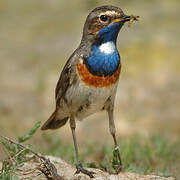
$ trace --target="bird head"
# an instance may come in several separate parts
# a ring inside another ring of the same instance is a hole
[[[124,24],[125,22],[130,21],[133,17],[135,21],[136,19],[135,15],[134,17],[125,15],[121,9],[117,7],[113,6],[105,5],[107,6],[102,6],[98,7],[91,11],[86,20],[83,31],[83,40],[90,39],[102,39],[100,40],[104,42],[111,41],[116,41],[119,31]]]

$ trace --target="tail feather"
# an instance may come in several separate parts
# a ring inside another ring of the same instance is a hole
[[[62,119],[57,119],[56,116],[57,111],[55,110],[50,117],[43,125],[41,128],[41,130],[54,129],[60,128],[61,127],[67,123],[65,122],[67,122],[69,117],[66,117]]]

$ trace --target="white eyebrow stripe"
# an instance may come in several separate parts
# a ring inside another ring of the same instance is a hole
[[[110,15],[111,16],[112,15],[116,15],[114,14],[119,15],[119,13],[115,11],[106,11],[102,13],[101,12],[100,16],[103,15]]]

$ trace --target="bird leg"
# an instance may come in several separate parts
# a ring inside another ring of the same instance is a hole
[[[118,160],[119,161],[117,165],[117,160],[113,161],[113,166],[117,166],[118,164],[118,168],[114,168],[117,169],[117,173],[120,173],[118,172],[122,171],[123,167],[120,155],[120,152],[119,147],[117,143],[116,137],[116,133],[114,121],[113,112],[113,108],[111,107],[106,111],[108,111],[109,119],[109,126],[110,132],[113,138],[115,147],[114,146],[113,156],[117,156],[113,158],[115,159],[119,159]]]
[[[76,174],[80,173],[80,172],[87,175],[91,178],[95,177],[92,175],[95,174],[94,172],[86,170],[87,169],[84,169],[79,159],[79,156],[77,143],[75,129],[76,127],[75,120],[74,118],[70,118],[70,125],[72,132],[73,139],[74,145],[76,156],[77,163],[76,168],[77,169]]]

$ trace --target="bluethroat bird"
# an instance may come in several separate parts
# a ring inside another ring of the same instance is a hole
[[[113,114],[115,97],[121,68],[120,56],[116,44],[118,34],[123,25],[128,21],[137,20],[137,16],[126,16],[120,8],[112,6],[101,6],[96,8],[88,15],[84,26],[82,38],[79,46],[70,57],[65,65],[61,74],[55,90],[56,107],[55,110],[50,117],[41,128],[43,130],[60,128],[66,124],[69,119],[73,139],[77,162],[77,173],[81,172],[90,176],[93,177],[93,172],[84,169],[79,159],[78,147],[75,130],[76,126],[76,120],[81,120],[92,114],[96,113],[98,111],[103,110],[107,111],[109,118],[109,129],[114,141],[115,147],[118,147],[115,132],[115,127]],[[119,150],[118,148],[119,172],[122,168],[122,163]]]

